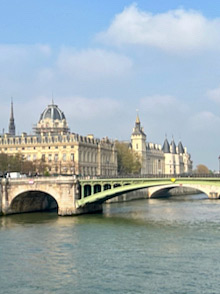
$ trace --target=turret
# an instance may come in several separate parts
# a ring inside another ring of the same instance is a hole
[[[170,153],[170,146],[168,141],[166,137],[162,148],[162,149],[164,153]]]
[[[170,145],[171,152],[172,154],[176,154],[177,153],[176,150],[176,145],[174,141],[174,139],[172,139],[172,141]]]
[[[138,154],[142,164],[141,173],[142,174],[146,174],[146,133],[145,135],[144,130],[141,126],[141,125],[138,113],[136,119],[135,124],[135,128],[134,126],[133,131],[131,137],[132,150],[133,150]]]
[[[178,152],[179,154],[183,154],[184,153],[184,149],[181,141],[179,141],[178,146]]]

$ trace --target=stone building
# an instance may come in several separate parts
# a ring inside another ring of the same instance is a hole
[[[143,175],[169,174],[172,175],[184,174],[188,174],[192,172],[192,162],[190,154],[187,151],[187,147],[183,148],[181,141],[179,143],[177,147],[173,139],[170,144],[166,137],[163,146],[154,143],[150,143],[146,141],[147,137],[140,122],[139,116],[137,115],[135,126],[132,133],[131,138],[131,148],[138,154],[142,164],[141,173]]]
[[[29,135],[23,132],[21,136],[15,135],[15,130],[13,108],[13,104],[11,104],[11,112],[9,128],[9,132],[0,136],[0,152],[10,155],[21,154],[26,160],[35,161],[40,161],[45,162],[49,172],[52,174],[65,174],[88,175],[93,176],[97,175],[108,176],[106,175],[112,176],[117,175],[117,154],[114,142],[106,138],[100,139],[94,138],[94,135],[83,136],[70,132],[64,113],[53,102],[41,113],[39,121],[34,127],[35,135]]]

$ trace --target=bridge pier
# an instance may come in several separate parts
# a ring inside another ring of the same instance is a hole
[[[89,204],[88,204],[82,207],[77,208],[74,213],[74,215],[88,214],[91,213],[101,213],[103,211],[103,207],[102,204],[95,203],[91,203]]]
[[[9,209],[8,192],[8,180],[6,179],[4,180],[2,180],[1,185],[1,214],[7,214],[7,212]]]
[[[211,199],[219,199],[220,197],[218,192],[210,192],[208,196],[210,200]]]

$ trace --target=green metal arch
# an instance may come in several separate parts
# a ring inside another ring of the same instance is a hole
[[[95,182],[98,183],[98,182],[102,185],[105,183],[111,184],[120,182],[124,184],[129,183],[129,185],[114,188],[97,193],[81,199],[77,200],[76,205],[77,207],[81,207],[87,204],[92,203],[102,203],[109,199],[120,195],[124,193],[133,191],[145,188],[157,186],[166,186],[164,185],[170,186],[177,185],[188,186],[193,188],[193,185],[204,185],[220,187],[220,178],[192,178],[179,178],[175,179],[165,178],[144,178],[136,179],[138,178],[122,179],[116,179],[102,180],[98,181],[96,178]],[[93,182],[84,180],[80,182],[83,184],[90,182],[91,183]],[[205,191],[200,190],[204,193]]]

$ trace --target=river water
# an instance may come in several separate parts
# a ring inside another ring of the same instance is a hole
[[[204,194],[187,196],[178,196],[165,199],[151,199],[106,205],[103,214],[86,215],[75,217],[59,217],[54,213],[35,213],[9,216],[0,218],[0,294],[50,294],[80,294],[137,293],[162,294],[220,293],[220,200],[209,200]]]

